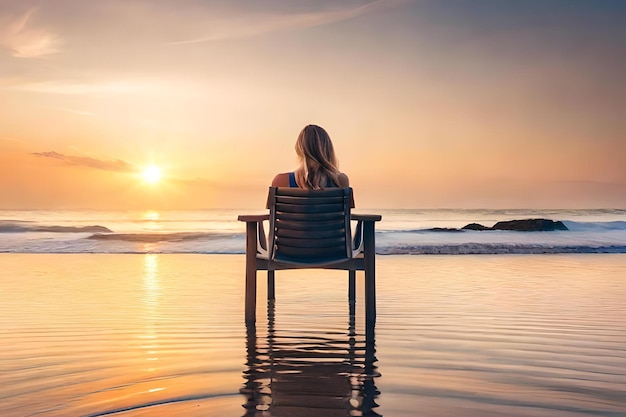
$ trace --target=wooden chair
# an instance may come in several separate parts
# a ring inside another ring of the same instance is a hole
[[[376,320],[375,253],[374,223],[382,219],[380,215],[351,214],[352,188],[333,188],[322,190],[309,190],[298,188],[270,187],[267,205],[270,214],[260,215],[240,215],[237,220],[246,222],[246,274],[245,317],[248,324],[256,321],[256,271],[261,270],[268,270],[268,300],[275,300],[275,270],[309,268],[338,269],[349,271],[349,301],[355,301],[355,283],[356,271],[365,271],[365,293],[366,321],[373,324]],[[266,238],[263,224],[267,220],[269,224],[269,234]],[[356,221],[354,240],[352,236],[352,221]]]

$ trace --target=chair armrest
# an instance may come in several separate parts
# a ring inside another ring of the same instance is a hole
[[[264,229],[263,222],[269,220],[269,214],[262,214],[258,215],[239,215],[238,220],[246,223],[246,230],[247,240],[252,239],[251,245],[256,247],[256,252],[264,256],[268,256],[267,247],[267,236]]]
[[[374,227],[374,222],[380,221],[383,217],[381,215],[363,214],[357,214],[351,213],[351,220],[357,222],[352,244],[353,250],[353,256],[357,255],[364,251],[364,246],[366,238],[365,235],[364,225],[367,225],[367,229],[371,230],[371,234],[366,239],[373,239]]]
[[[247,222],[260,222],[264,221],[269,220],[269,214],[262,214],[260,215],[239,215],[238,217],[238,221]]]
[[[374,222],[379,221],[382,219],[382,215],[364,214],[356,214],[352,213],[351,216],[351,220],[360,221],[370,221]]]

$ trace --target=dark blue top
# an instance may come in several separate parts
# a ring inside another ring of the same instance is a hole
[[[289,175],[289,187],[296,188],[298,187],[298,185],[296,181],[295,173],[294,172],[290,172]],[[331,181],[333,180],[328,179],[327,186],[328,187],[336,187],[336,185]]]
[[[295,174],[294,172],[290,172],[289,175],[289,187],[296,188],[298,187],[298,185],[296,181]]]

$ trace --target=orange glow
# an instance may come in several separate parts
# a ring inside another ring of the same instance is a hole
[[[626,176],[622,155],[626,154],[624,104],[619,58],[622,46],[614,41],[624,26],[607,4],[591,2],[580,8],[563,8],[560,15],[547,6],[541,19],[533,7],[498,5],[503,24],[492,25],[479,11],[453,4],[400,1],[334,2],[326,7],[311,1],[297,10],[277,3],[262,13],[245,2],[231,1],[222,9],[205,5],[189,8],[161,1],[145,10],[153,18],[138,27],[135,19],[142,7],[125,5],[86,28],[82,22],[101,12],[99,2],[80,2],[81,6],[65,14],[43,1],[37,8],[0,6],[0,64],[0,108],[0,209],[92,208],[97,209],[191,209],[262,206],[269,183],[277,173],[292,171],[298,165],[293,145],[302,126],[313,122],[329,130],[341,168],[350,178],[358,208],[450,207],[455,208],[597,208],[626,206]],[[571,48],[572,39],[585,39],[585,47]],[[325,65],[310,65],[312,55]],[[98,45],[97,52],[86,46]]]

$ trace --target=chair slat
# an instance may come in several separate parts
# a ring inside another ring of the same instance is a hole
[[[340,228],[344,228],[344,224],[340,221],[336,220],[320,222],[313,222],[309,223],[305,222],[282,220],[276,220],[275,224],[276,230],[285,229],[304,231],[327,231],[336,230]]]
[[[304,213],[308,214],[319,213],[339,213],[343,214],[343,206],[341,203],[337,204],[319,204],[316,202],[305,204],[288,204],[276,203],[276,211],[284,213]]]
[[[300,188],[290,188],[287,187],[283,188],[278,188],[276,192],[276,196],[282,196],[280,197],[289,196],[293,197],[322,198],[342,196],[346,196],[351,193],[351,189],[347,188],[327,188],[323,190],[311,190]]]
[[[287,259],[291,257],[302,258],[297,261],[302,262],[318,263],[320,258],[331,258],[338,259],[347,257],[345,246],[341,245],[336,247],[316,248],[282,247],[276,250],[275,257],[276,259],[280,258]]]
[[[294,213],[278,212],[274,215],[276,220],[294,221],[312,223],[328,221],[339,221],[343,223],[345,216],[341,213]]]
[[[324,197],[307,197],[287,196],[277,195],[276,198],[276,202],[282,204],[294,204],[298,205],[309,204],[343,204],[344,196]]]
[[[286,247],[295,248],[318,248],[339,247],[343,247],[345,250],[345,239],[340,234],[338,237],[321,239],[297,239],[278,236],[276,239],[276,245],[282,249]]]
[[[284,237],[300,239],[317,239],[330,238],[339,235],[345,235],[345,228],[338,229],[333,227],[332,229],[326,230],[321,229],[303,230],[294,229],[280,228],[278,232],[280,237]]]

